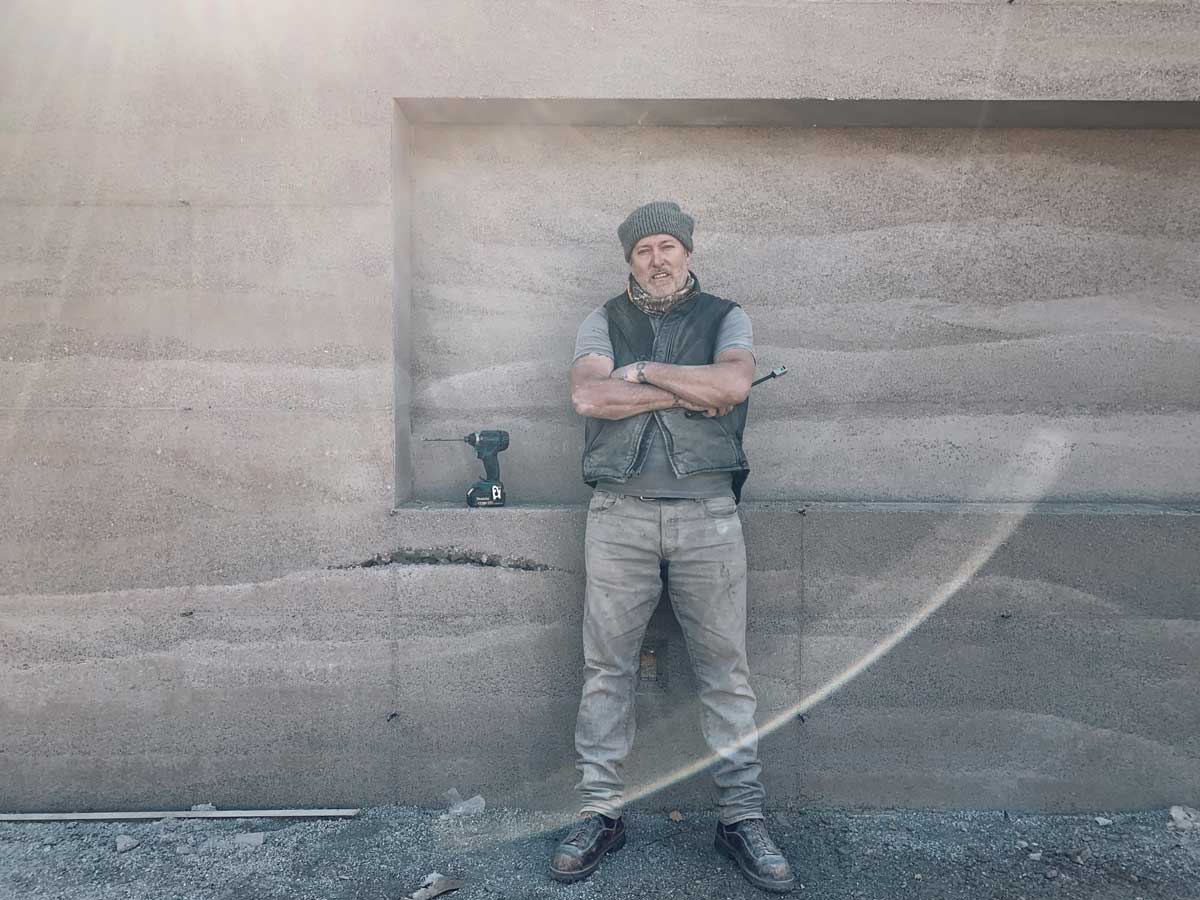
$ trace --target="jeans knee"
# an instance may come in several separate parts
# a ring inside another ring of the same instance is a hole
[[[605,659],[599,659],[593,657],[585,659],[585,684],[599,683],[620,685],[632,680],[636,672],[636,668],[631,664],[626,664],[619,660]]]

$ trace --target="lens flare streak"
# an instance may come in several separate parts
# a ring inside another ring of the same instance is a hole
[[[992,479],[982,496],[996,496],[1002,493],[1033,498],[1017,505],[1010,515],[1006,515],[967,559],[932,593],[931,597],[890,634],[853,662],[788,708],[776,714],[759,726],[757,734],[748,735],[738,742],[684,764],[668,774],[626,792],[624,803],[637,801],[702,772],[722,756],[777,730],[817,705],[851,682],[894,649],[963,588],[1011,535],[1057,479],[1067,458],[1069,442],[1065,435],[1051,431],[1039,431],[1030,437],[1013,461]],[[947,536],[943,527],[929,544],[939,548]],[[910,564],[919,570],[919,559]]]

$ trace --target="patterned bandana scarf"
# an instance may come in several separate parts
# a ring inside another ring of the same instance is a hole
[[[664,317],[676,307],[688,299],[696,288],[696,280],[693,274],[689,271],[687,280],[683,287],[663,298],[655,298],[644,289],[630,273],[628,282],[627,294],[631,302],[646,314],[655,317]]]

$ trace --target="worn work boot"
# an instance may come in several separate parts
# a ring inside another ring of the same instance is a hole
[[[557,847],[549,866],[549,875],[555,880],[568,883],[582,880],[593,874],[606,852],[619,850],[625,845],[626,831],[623,817],[615,820],[596,814],[591,814],[574,825],[566,837]]]
[[[715,841],[716,850],[736,862],[749,882],[762,890],[779,893],[788,893],[795,887],[795,879],[788,861],[770,837],[764,819],[748,819],[729,826],[718,823]]]

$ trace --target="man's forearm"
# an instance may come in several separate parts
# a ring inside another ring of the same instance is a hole
[[[671,408],[678,405],[678,400],[672,393],[650,384],[637,384],[614,379],[591,381],[578,394],[573,405],[579,414],[595,418],[617,420],[652,411]]]
[[[745,400],[745,395],[738,390],[736,378],[731,378],[727,369],[720,364],[704,365],[677,365],[647,361],[643,370],[646,380],[656,387],[700,406],[716,408],[733,406]]]

